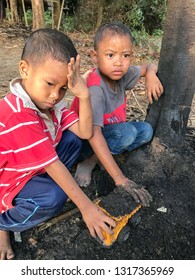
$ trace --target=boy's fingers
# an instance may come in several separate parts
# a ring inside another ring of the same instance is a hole
[[[158,100],[158,96],[156,92],[157,91],[153,91],[152,95],[153,95],[154,100],[158,101],[156,100]]]
[[[147,89],[146,94],[148,98],[149,103],[152,104],[153,102],[151,94],[148,92],[148,91]]]
[[[150,202],[152,201],[152,197],[146,189],[142,186],[141,187],[134,182],[133,182],[129,180],[123,185],[120,186],[122,187],[132,196],[136,203],[140,203],[144,206],[149,206]]]
[[[106,223],[110,225],[110,226],[114,228],[115,226],[116,228],[116,222],[111,218],[107,216],[107,218],[105,220]]]
[[[139,195],[138,194],[135,190],[135,188],[129,185],[125,186],[122,187],[132,196],[136,203],[139,203],[140,201]]]
[[[152,202],[153,199],[149,192],[143,187],[141,188],[142,192],[146,193],[145,194],[145,197],[147,197],[147,200],[150,202]]]
[[[104,239],[105,239],[101,229],[99,226],[95,228],[95,237],[98,236],[100,240],[104,241]]]
[[[134,190],[137,194],[139,198],[142,205],[145,206],[149,206],[149,205],[152,200],[152,198],[150,194],[143,188],[141,189],[134,189]]]
[[[75,67],[75,59],[72,57],[71,56],[70,61],[68,64],[68,71],[70,75],[70,72],[74,71]]]
[[[93,70],[90,70],[86,71],[83,75],[82,73],[82,77],[86,83],[86,81],[89,75],[92,71]]]
[[[91,236],[95,238],[96,237],[96,233],[94,229],[95,228],[88,228]]]
[[[162,95],[164,90],[162,85],[160,85],[159,88],[159,93],[160,91],[159,96],[161,96]]]
[[[139,203],[140,202],[140,198],[138,194],[135,190],[136,189],[130,189],[129,191],[127,190],[128,193],[132,196],[136,203]]]
[[[80,71],[80,63],[81,59],[80,55],[77,55],[75,64],[76,70],[76,72],[77,70],[79,74]]]
[[[113,230],[105,223],[104,222],[101,226],[101,227],[96,228],[95,230],[98,237],[103,241],[105,238],[102,231],[103,231],[111,235],[113,234]],[[116,226],[116,225],[114,222],[115,226]]]

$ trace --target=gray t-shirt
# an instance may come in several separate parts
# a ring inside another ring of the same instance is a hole
[[[126,122],[126,100],[125,91],[133,88],[140,78],[141,70],[140,66],[131,66],[126,74],[119,80],[115,82],[115,90],[111,89],[103,79],[98,69],[98,68],[93,69],[92,73],[88,76],[87,83],[90,93],[91,100],[93,113],[94,125],[104,127],[104,125],[123,122]],[[71,105],[70,109],[78,114],[79,114],[79,98],[75,97]]]
[[[88,78],[87,84],[90,92],[92,107],[93,111],[94,125],[102,126],[113,123],[126,122],[126,104],[125,91],[133,88],[136,84],[140,78],[140,72],[141,70],[139,66],[131,66],[126,74],[119,80],[115,82],[115,90],[111,89],[104,80],[103,80],[99,71],[97,68],[92,72]]]

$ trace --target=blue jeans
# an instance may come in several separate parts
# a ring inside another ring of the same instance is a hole
[[[67,199],[67,195],[65,193],[53,180],[47,173],[45,173],[31,178],[20,192],[14,199],[13,203],[14,207],[0,215],[0,230],[6,230],[10,231],[19,232],[26,230],[35,226],[49,219],[61,211]],[[60,159],[69,170],[71,167],[77,159],[80,153],[82,145],[82,140],[70,131],[66,130],[63,134],[62,138],[59,144],[56,149],[56,151]]]
[[[147,143],[152,139],[153,135],[153,129],[151,125],[149,123],[145,122],[123,122],[125,123],[120,123],[107,125],[102,129],[102,133],[104,136],[111,153],[112,154],[114,155],[121,154],[125,151],[131,151]],[[91,147],[88,142],[89,141],[84,141],[83,149],[79,158],[81,161],[93,155],[93,151]]]

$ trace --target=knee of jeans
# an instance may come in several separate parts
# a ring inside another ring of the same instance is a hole
[[[67,137],[67,144],[69,144],[69,143],[73,146],[77,148],[78,150],[82,150],[81,149],[83,145],[83,140],[81,139],[76,135],[70,131],[68,131],[69,135],[69,137]]]
[[[148,123],[146,121],[145,126],[144,137],[145,135],[144,139],[145,137],[145,142],[148,142],[152,139],[153,135],[153,130],[152,126]]]
[[[130,126],[132,127],[128,130],[128,134],[127,132],[124,138],[123,136],[123,143],[125,147],[127,147],[132,144],[135,140],[137,136],[137,130],[134,126]]]
[[[81,139],[76,135],[72,132],[68,130],[67,130],[63,132],[61,140],[59,146],[65,144],[63,143],[65,140],[66,145],[69,145],[75,147],[73,148],[81,149],[83,144],[83,140]]]
[[[47,195],[45,199],[45,205],[43,207],[47,208],[48,210],[54,214],[60,211],[64,205],[67,199],[68,198],[66,194],[60,187],[56,186],[51,188],[50,189],[47,193]]]

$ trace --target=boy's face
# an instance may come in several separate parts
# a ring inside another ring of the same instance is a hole
[[[19,65],[19,68],[22,79],[22,85],[25,90],[28,94],[33,102],[42,112],[47,113],[54,105],[62,100],[65,94],[67,88],[67,84],[68,64],[55,60],[49,57],[39,64],[35,65],[31,65],[27,62],[22,60]]]
[[[130,66],[131,62],[131,58],[133,51],[133,46],[131,41],[129,37],[125,35],[115,35],[109,36],[109,34],[104,36],[102,40],[98,44],[98,46],[97,51],[93,51],[92,56],[94,63],[96,64],[100,71],[105,77],[105,78],[108,82],[112,84],[112,81],[115,81],[121,79],[123,75],[127,72]]]

